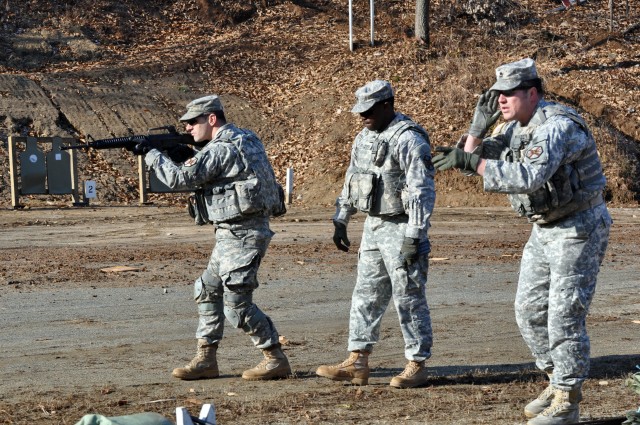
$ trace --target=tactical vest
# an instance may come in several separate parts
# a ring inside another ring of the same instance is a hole
[[[227,143],[233,145],[241,157],[244,165],[244,171],[238,176],[216,180],[213,184],[203,186],[204,198],[209,221],[216,223],[228,222],[257,215],[268,216],[279,216],[286,212],[283,189],[277,182],[263,145],[255,133],[244,129],[237,129],[236,132],[227,131],[214,143]]]
[[[561,115],[570,119],[582,129],[589,139],[589,144],[578,159],[570,163],[563,163],[545,185],[532,193],[524,194],[508,194],[512,208],[520,215],[528,218],[530,222],[545,224],[585,209],[593,204],[602,202],[602,190],[606,182],[596,148],[595,141],[584,120],[574,111],[569,108],[553,103],[549,103],[538,108],[527,127],[519,127],[513,126],[509,129],[513,131],[511,136],[509,149],[504,151],[501,159],[511,162],[524,162],[524,155],[529,147],[536,129],[552,116]]]
[[[390,216],[404,214],[405,208],[402,198],[402,193],[406,185],[406,175],[400,168],[399,163],[391,155],[401,135],[406,131],[412,130],[421,134],[428,144],[429,140],[427,132],[404,115],[399,114],[400,119],[381,133],[369,132],[365,135],[359,134],[355,142],[354,162],[356,169],[347,182],[349,203],[355,208],[370,215]]]

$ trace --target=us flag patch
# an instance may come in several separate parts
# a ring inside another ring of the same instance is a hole
[[[183,166],[188,167],[195,165],[197,162],[197,158],[195,157],[191,157],[193,158],[190,158],[183,163]]]
[[[539,158],[543,153],[543,149],[541,146],[537,146],[529,149],[525,154],[526,157],[531,160]]]

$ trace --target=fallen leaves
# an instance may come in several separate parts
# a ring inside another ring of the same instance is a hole
[[[41,72],[58,75],[73,74],[76,83],[86,89],[99,85],[120,90],[131,84],[144,91],[152,80],[176,81],[187,93],[209,91],[242,97],[253,111],[229,111],[231,121],[245,117],[244,125],[256,131],[264,141],[280,182],[289,166],[295,168],[295,190],[311,202],[329,202],[340,184],[329,178],[344,174],[353,138],[362,127],[358,117],[350,114],[355,89],[373,78],[391,79],[396,91],[396,107],[428,129],[433,143],[450,144],[467,127],[476,97],[492,81],[494,65],[529,55],[537,58],[539,70],[551,88],[550,95],[565,98],[599,118],[598,113],[632,139],[640,135],[640,73],[636,6],[629,14],[616,13],[617,32],[609,34],[607,4],[591,3],[560,14],[547,15],[548,3],[525,0],[509,11],[531,14],[533,23],[487,32],[484,25],[465,25],[463,30],[449,9],[439,4],[432,11],[431,47],[418,49],[403,33],[413,26],[414,10],[411,2],[383,2],[375,8],[376,47],[368,47],[368,27],[357,18],[354,33],[358,48],[350,53],[343,1],[330,0],[294,5],[290,1],[274,2],[249,14],[232,0],[220,0],[220,10],[212,15],[201,9],[205,2],[185,1],[164,3],[162,7],[133,2],[106,14],[98,12],[111,8],[102,0],[75,14],[63,13],[56,3],[33,10],[34,17],[22,16],[12,9],[6,20],[21,20],[22,27],[29,28],[26,19],[34,19],[44,30],[60,24],[48,17],[59,16],[65,28],[83,27],[95,36],[100,53],[88,59],[43,62]],[[91,155],[83,173],[99,176],[100,199],[128,204],[137,202],[137,183],[121,165],[114,167],[100,155]],[[152,199],[164,203],[184,203],[182,197],[169,194],[152,194]],[[616,135],[598,141],[620,150]],[[588,95],[601,105],[590,108],[581,98]],[[184,105],[171,105],[177,115]],[[615,158],[604,164],[613,168]],[[207,16],[215,22],[201,22]],[[118,70],[110,75],[105,69]],[[637,190],[631,184],[626,191]],[[465,16],[476,16],[475,10]]]

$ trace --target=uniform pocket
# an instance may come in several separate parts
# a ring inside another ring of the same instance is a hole
[[[376,177],[374,174],[364,173],[354,173],[351,177],[348,187],[349,187],[349,200],[354,207],[363,212],[367,212],[371,209],[374,196],[374,191],[376,183]]]

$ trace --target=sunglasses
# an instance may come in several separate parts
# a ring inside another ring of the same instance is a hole
[[[374,113],[375,105],[369,109],[365,111],[360,113],[360,116],[364,118],[368,118],[369,117]]]
[[[365,111],[360,113],[360,116],[363,118],[367,118],[371,116],[375,111],[375,110],[378,106],[389,102],[385,100],[382,101],[380,101],[374,104],[372,107]]]
[[[193,118],[184,122],[187,124],[193,126],[199,122],[199,118],[206,116],[209,116],[207,115],[200,115],[200,116]]]
[[[532,87],[517,87],[517,88],[510,90],[503,90],[499,91],[499,93],[506,97],[511,97],[515,95],[517,91],[521,91],[530,89]]]

